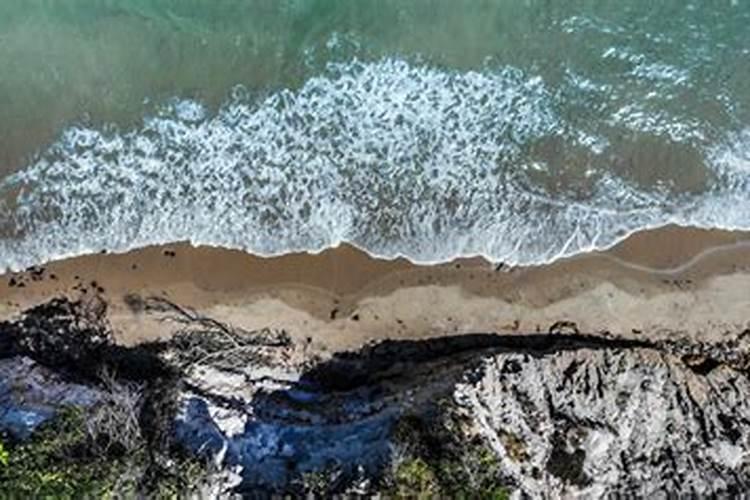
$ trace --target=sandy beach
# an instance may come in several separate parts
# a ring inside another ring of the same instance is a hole
[[[736,498],[750,488],[750,2],[425,0],[59,1],[0,1],[0,268],[0,498],[535,498]]]
[[[128,345],[165,337],[168,328],[127,305],[126,296],[162,296],[207,315],[249,329],[268,327],[284,329],[294,338],[331,351],[355,348],[371,340],[414,338],[481,332],[518,333],[547,332],[558,321],[570,322],[582,332],[638,338],[692,337],[698,340],[720,340],[724,335],[735,336],[750,326],[746,313],[750,308],[750,234],[671,227],[635,234],[607,252],[597,252],[543,266],[520,268],[496,267],[479,257],[435,265],[415,265],[403,259],[381,261],[347,245],[313,255],[301,253],[263,259],[238,251],[181,244],[147,248],[122,254],[98,254],[63,260],[23,272],[4,275],[0,287],[0,314],[6,319],[33,305],[61,295],[73,298],[104,297],[118,341]]]

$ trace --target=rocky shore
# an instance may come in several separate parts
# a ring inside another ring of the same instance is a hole
[[[653,496],[733,494],[747,489],[750,479],[747,450],[750,445],[750,331],[731,332],[718,344],[654,335],[645,340],[579,332],[576,324],[560,321],[541,333],[473,334],[417,340],[386,340],[343,352],[324,352],[279,330],[243,330],[162,298],[131,296],[132,305],[171,331],[170,339],[125,347],[114,343],[105,302],[98,299],[74,301],[59,298],[28,310],[20,318],[0,324],[0,428],[11,463],[73,407],[84,414],[87,428],[75,450],[60,448],[61,459],[120,463],[127,457],[139,457],[137,461],[88,479],[89,492],[124,488],[145,493],[167,487],[212,496],[267,496],[275,494],[333,494],[454,495],[477,492],[502,497],[564,498],[621,495]],[[0,483],[18,486],[18,471],[0,464]]]

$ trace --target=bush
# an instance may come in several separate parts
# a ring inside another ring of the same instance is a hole
[[[434,471],[422,458],[410,458],[397,465],[394,472],[394,496],[400,497],[419,498],[432,498],[438,496],[441,490]]]
[[[451,412],[449,404],[443,404],[440,412],[428,418],[416,416],[403,416],[394,427],[390,478],[386,478],[386,483],[390,483],[389,493],[397,497],[420,498],[431,497],[472,498],[503,500],[509,498],[509,491],[497,456],[482,439],[471,434],[458,416]]]
[[[0,490],[11,497],[30,498],[46,497],[69,498],[135,497],[141,495],[158,498],[178,498],[200,486],[206,475],[206,465],[193,458],[175,452],[165,466],[153,466],[148,449],[138,430],[129,429],[127,419],[131,417],[109,401],[89,413],[77,408],[66,408],[53,419],[41,425],[28,441],[9,445],[7,450],[0,445]],[[107,417],[100,417],[101,428],[92,427],[89,417],[105,411]],[[124,426],[119,429],[114,425],[124,421]]]
[[[143,385],[132,382],[117,380],[113,373],[104,369],[100,374],[104,391],[102,400],[88,412],[85,425],[87,435],[97,453],[103,456],[112,455],[122,455],[128,453],[137,453],[146,445],[140,429],[139,416],[143,403]]]
[[[8,465],[9,459],[9,454],[7,450],[6,450],[2,441],[0,441],[0,466],[6,467]]]
[[[108,492],[113,476],[118,474],[130,464],[107,460],[102,460],[89,452],[88,440],[84,428],[84,414],[80,409],[68,408],[59,413],[57,417],[41,426],[32,436],[28,442],[20,443],[10,447],[7,462],[0,470],[0,479],[4,492],[14,495],[30,497],[58,497],[103,496]]]

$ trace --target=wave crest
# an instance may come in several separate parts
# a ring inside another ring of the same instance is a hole
[[[308,80],[299,90],[282,90],[255,102],[239,91],[216,113],[209,117],[199,102],[175,101],[134,131],[72,127],[30,166],[0,183],[0,228],[6,236],[0,242],[0,264],[16,269],[56,258],[107,249],[117,251],[176,241],[240,248],[261,255],[320,250],[346,241],[381,257],[403,256],[418,262],[442,261],[475,254],[514,264],[535,264],[612,244],[633,231],[669,223],[718,224],[707,207],[726,194],[719,189],[697,199],[670,195],[658,189],[642,189],[603,170],[586,173],[586,187],[574,193],[564,187],[550,190],[560,172],[542,172],[549,166],[534,159],[534,146],[551,138],[588,156],[605,155],[609,140],[567,122],[555,94],[540,78],[512,68],[481,72],[452,72],[395,60],[331,65],[325,75]],[[747,227],[750,217],[742,213],[722,220]],[[734,183],[733,196],[747,202],[746,192]]]

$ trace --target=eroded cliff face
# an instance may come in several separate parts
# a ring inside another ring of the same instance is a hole
[[[639,496],[729,494],[747,490],[750,480],[750,383],[747,377],[749,334],[726,335],[726,343],[711,345],[682,341],[639,340],[579,334],[572,326],[552,328],[549,334],[511,335],[478,334],[413,341],[386,341],[351,352],[322,355],[276,331],[247,332],[206,318],[189,309],[156,300],[143,302],[143,313],[157,315],[176,331],[172,340],[131,351],[111,345],[100,320],[74,321],[78,305],[63,303],[31,311],[19,323],[0,325],[5,341],[3,366],[29,366],[29,388],[13,382],[12,402],[24,401],[33,396],[44,400],[45,419],[55,407],[77,399],[58,397],[67,382],[72,394],[82,394],[87,384],[96,392],[95,372],[87,363],[113,368],[132,381],[142,373],[146,394],[139,422],[149,443],[163,443],[166,439],[212,461],[223,473],[214,475],[210,491],[217,495],[280,493],[405,492],[450,495],[473,489],[542,498],[601,497],[619,493]],[[96,334],[86,348],[68,349],[70,340],[80,343],[83,328]],[[0,400],[6,414],[11,399]],[[151,369],[132,370],[134,362]],[[42,341],[44,331],[56,340]]]
[[[463,419],[461,441],[479,434],[500,463],[497,481],[512,491],[536,497],[601,497],[616,493],[644,496],[675,494],[707,495],[745,491],[750,483],[747,451],[750,447],[750,385],[741,362],[743,348],[738,343],[728,346],[697,346],[684,342],[651,345],[580,336],[537,336],[506,338],[487,335],[409,343],[388,343],[327,361],[302,374],[290,376],[246,399],[239,397],[248,378],[227,385],[218,393],[242,402],[231,409],[217,404],[213,420],[205,417],[212,412],[205,408],[202,419],[183,419],[183,428],[204,429],[206,420],[214,423],[214,443],[221,443],[228,463],[242,464],[246,481],[282,485],[300,474],[336,464],[344,475],[377,474],[378,466],[393,458],[393,429],[404,416],[431,420],[436,412],[459,413]],[[203,399],[192,396],[188,408],[200,401],[217,402],[216,394]],[[226,373],[214,379],[228,380]]]
[[[747,452],[750,448],[750,386],[746,375],[724,364],[716,364],[710,369],[657,348],[581,349],[538,356],[516,353],[499,354],[485,358],[473,381],[459,384],[455,392],[456,403],[465,410],[502,462],[502,468],[519,490],[532,496],[576,496],[599,497],[616,493],[645,497],[673,493],[705,496],[746,491],[750,480]]]
[[[66,406],[89,407],[99,402],[103,398],[98,388],[68,380],[56,372],[39,364],[24,355],[0,359],[0,430],[6,432],[16,439],[26,439],[44,422],[52,418],[58,409]]]

